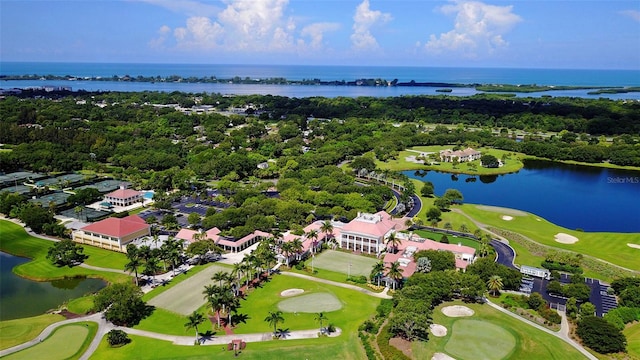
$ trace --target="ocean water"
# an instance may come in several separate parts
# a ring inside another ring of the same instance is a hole
[[[608,86],[613,87],[640,86],[640,70],[533,69],[494,68],[396,67],[319,66],[249,65],[162,64],[88,63],[6,62],[0,62],[0,75],[25,75],[29,74],[83,77],[150,76],[214,77],[225,79],[236,77],[256,79],[283,78],[290,80],[319,79],[325,81],[341,80],[348,81],[364,78],[378,78],[390,81],[396,79],[401,82],[436,82],[462,84],[522,84],[581,86]],[[341,96],[365,96],[436,95],[435,88],[419,87],[386,87],[262,85],[177,83],[137,83],[110,81],[35,81],[0,81],[0,88],[40,86],[70,86],[74,90],[101,91],[157,91],[216,92],[224,94],[268,94],[299,97],[318,96],[332,97]],[[589,95],[587,89],[521,94],[517,96],[537,97],[544,96],[565,96],[591,98],[640,99],[640,93]],[[468,96],[478,93],[473,87],[453,88],[452,96]]]

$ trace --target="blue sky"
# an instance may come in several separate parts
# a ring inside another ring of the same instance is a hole
[[[0,61],[11,61],[182,63],[227,64],[291,64],[496,67],[543,68],[640,69],[640,0],[598,1],[513,0],[509,1],[352,0],[236,0],[214,1],[180,0],[0,0]]]

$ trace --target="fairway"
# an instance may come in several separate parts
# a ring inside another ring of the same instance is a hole
[[[516,342],[514,336],[500,326],[477,320],[460,320],[454,323],[450,338],[445,347],[446,351],[458,359],[462,360],[483,359],[501,359],[505,358],[513,351]],[[468,345],[473,344],[473,346]]]
[[[458,360],[484,359],[499,360],[505,359],[568,360],[584,359],[583,355],[573,347],[556,337],[533,327],[517,319],[499,311],[485,304],[470,304],[459,302],[449,302],[436,307],[433,311],[433,323],[442,325],[449,330],[445,336],[439,337],[430,335],[427,342],[420,341],[412,343],[412,351],[415,359],[430,359],[435,352],[444,353]],[[441,309],[452,305],[463,305],[474,311],[474,315],[470,317],[449,317],[443,314]]]
[[[89,334],[89,328],[81,324],[74,324],[70,325],[65,325],[55,330],[53,334],[42,342],[36,345],[3,358],[8,360],[23,359],[34,359],[61,360],[70,358],[76,354],[81,348],[86,339]]]
[[[64,320],[64,317],[60,315],[48,314],[33,317],[4,321],[0,322],[0,350],[6,349],[33,339],[49,325],[56,322]]]
[[[202,293],[205,285],[214,283],[211,278],[215,272],[222,271],[229,273],[232,269],[216,265],[212,265],[207,268],[194,275],[148,301],[148,304],[161,308],[183,315],[188,315],[202,306],[206,301]]]
[[[380,260],[364,256],[353,254],[332,250],[327,250],[316,256],[313,262],[314,267],[331,271],[342,273],[346,275],[351,274],[351,276],[367,276],[371,273],[372,267]]]
[[[334,295],[327,293],[313,293],[315,294],[302,295],[289,299],[281,301],[278,305],[278,309],[284,312],[294,313],[299,312],[309,313],[326,312],[336,311],[342,308],[342,305],[339,299]]]

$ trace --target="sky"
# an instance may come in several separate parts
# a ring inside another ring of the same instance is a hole
[[[466,67],[613,69],[640,69],[640,0],[571,0],[567,1],[545,0],[476,1],[458,0],[441,1],[425,0],[226,0],[222,1],[186,0],[0,0],[0,61],[234,64],[325,65]]]

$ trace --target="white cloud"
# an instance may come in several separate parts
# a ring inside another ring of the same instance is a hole
[[[171,28],[166,25],[162,25],[158,31],[158,37],[153,39],[149,41],[149,46],[152,48],[161,48],[163,47],[167,37],[171,32]]]
[[[324,35],[327,32],[335,31],[339,29],[340,25],[336,23],[314,23],[303,28],[299,34],[303,37],[309,37],[309,46],[316,49],[322,47],[323,43]]]
[[[457,52],[468,57],[475,57],[491,53],[496,49],[508,46],[507,41],[503,38],[522,18],[512,12],[513,6],[502,6],[490,5],[476,1],[454,1],[453,3],[441,7],[440,11],[447,15],[455,14],[454,29],[438,36],[431,34],[425,48],[429,51],[438,53],[445,52]]]
[[[208,17],[191,17],[187,20],[186,27],[182,27],[174,29],[174,35],[179,47],[186,48],[194,48],[211,49],[216,47],[224,31],[218,22],[212,22]]]
[[[373,35],[370,30],[374,25],[378,25],[390,21],[392,18],[391,14],[382,12],[378,10],[371,10],[369,0],[363,0],[363,2],[356,7],[356,11],[354,17],[353,32],[351,36],[352,47],[359,50],[374,49],[379,47],[376,39]]]
[[[619,12],[623,15],[629,17],[635,21],[640,22],[640,11],[636,10],[626,10]]]

